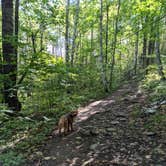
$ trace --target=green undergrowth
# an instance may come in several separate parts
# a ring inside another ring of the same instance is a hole
[[[2,165],[10,166],[21,165],[26,159],[35,149],[36,148],[43,143],[46,136],[50,134],[52,130],[55,125],[55,119],[50,120],[49,122],[42,120],[43,121],[37,120],[31,120],[21,117],[13,117],[13,118],[6,116],[6,117],[5,121],[1,123],[0,132],[0,161],[4,164]]]
[[[59,117],[67,112],[77,109],[80,106],[85,105],[90,101],[96,100],[107,95],[103,91],[102,86],[99,79],[100,78],[98,72],[89,68],[71,68],[67,71],[63,63],[58,66],[52,66],[47,73],[40,74],[39,76],[35,73],[36,78],[31,80],[26,79],[24,85],[20,89],[19,94],[22,105],[22,110],[21,114],[15,117],[8,116],[1,111],[0,114],[0,162],[2,162],[4,166],[13,166],[22,165],[33,154],[40,149],[41,146],[45,143],[47,139],[52,133],[57,124]],[[7,108],[1,105],[1,110],[6,110]],[[32,157],[30,160],[34,158]]]
[[[30,71],[29,75],[26,78],[23,83],[19,88],[19,97],[22,104],[22,111],[20,115],[16,117],[11,117],[1,112],[0,115],[0,160],[5,166],[9,166],[22,165],[28,159],[33,161],[33,154],[35,155],[40,148],[46,141],[47,139],[52,133],[57,124],[59,117],[67,112],[78,109],[81,106],[83,106],[90,102],[104,97],[111,94],[109,93],[105,93],[103,89],[102,83],[100,79],[100,73],[98,69],[91,66],[86,67],[81,65],[76,66],[67,68],[63,61],[59,60],[59,61],[50,65],[44,66],[38,71],[36,68]],[[120,76],[114,79],[112,90],[116,90],[120,84]],[[2,107],[1,110],[6,109]]]
[[[24,159],[23,155],[17,153],[13,151],[7,151],[9,152],[2,155],[0,155],[0,161],[3,165],[4,166],[14,166],[23,165],[25,163],[25,159]]]
[[[165,131],[166,129],[166,104],[161,104],[166,102],[166,81],[161,79],[161,78],[158,73],[157,70],[156,66],[150,66],[148,70],[148,74],[145,77],[140,83],[140,84],[139,88],[147,94],[148,94],[149,100],[149,107],[150,109],[154,109],[156,111],[152,114],[147,114],[147,119],[145,122],[145,128],[151,131]],[[166,73],[166,66],[164,66],[164,73]],[[139,114],[137,110],[138,115],[140,115],[140,112]]]
[[[166,81],[161,79],[161,78],[157,71],[157,67],[154,65],[150,66],[149,66],[147,70],[148,72],[145,76],[139,83],[139,91],[142,92],[143,95],[147,96],[145,103],[140,103],[140,105],[135,104],[133,108],[132,107],[132,111],[130,114],[130,125],[132,126],[138,121],[144,122],[143,123],[143,128],[149,131],[158,132],[165,132],[166,128]],[[164,73],[166,73],[166,69],[165,71],[164,69]],[[165,69],[165,66],[163,66],[164,68]]]
[[[31,110],[30,112],[24,111],[21,116],[15,117],[10,117],[6,115],[3,114],[1,117],[0,132],[0,161],[6,166],[13,166],[22,165],[27,160],[30,155],[36,151],[38,151],[39,147],[43,145],[48,137],[48,136],[52,134],[53,131],[57,124],[59,117],[69,111],[73,109],[77,109],[81,104],[85,104],[91,99],[97,99],[96,93],[94,96],[90,95],[86,98],[81,96],[77,96],[75,95],[70,97],[70,99],[65,99],[65,101],[61,100],[59,102],[59,107],[53,107],[50,111],[48,108],[48,111],[44,110],[36,111]],[[100,97],[101,97],[105,94],[101,94]]]
[[[140,83],[140,89],[141,89],[151,95],[149,95],[151,101],[156,101],[162,99],[164,99],[166,95],[166,81],[161,79],[161,76],[158,74],[156,66],[153,65],[148,67],[148,75],[147,73],[145,77]],[[166,66],[164,66],[164,72],[166,76]]]
[[[150,116],[146,122],[145,125],[144,125],[147,130],[155,132],[162,132],[166,130],[166,115],[165,111],[161,111],[161,110],[159,111],[155,114]]]

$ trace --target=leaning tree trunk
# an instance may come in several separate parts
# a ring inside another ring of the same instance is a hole
[[[18,20],[16,17],[15,23],[16,27],[16,31],[14,31],[14,25],[13,6],[13,1],[11,0],[3,0],[1,1],[2,7],[2,43],[3,63],[3,73],[4,77],[3,81],[4,87],[3,92],[4,98],[4,102],[10,106],[8,107],[14,111],[20,111],[21,109],[21,105],[18,99],[17,94],[16,80],[17,78],[17,43],[16,41],[18,37],[18,27],[17,29],[18,24]],[[18,11],[18,7],[16,5],[16,11],[17,9]],[[17,15],[17,11],[16,12]]]

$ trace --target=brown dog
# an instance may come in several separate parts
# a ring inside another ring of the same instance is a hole
[[[70,112],[62,116],[61,117],[59,120],[58,127],[60,136],[61,134],[62,127],[64,130],[64,135],[68,133],[69,131],[73,131],[73,122],[75,117],[77,116],[78,112],[79,111],[73,111],[71,112]]]

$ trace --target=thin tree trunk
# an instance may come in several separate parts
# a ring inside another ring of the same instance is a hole
[[[113,83],[113,76],[115,61],[115,54],[117,41],[118,27],[119,16],[120,10],[121,2],[122,1],[118,0],[118,4],[117,13],[115,21],[115,25],[114,38],[113,44],[112,55],[111,72],[110,70],[110,82],[109,80],[110,84],[110,88],[112,89]]]
[[[18,38],[19,24],[19,0],[15,0],[15,32],[16,46],[16,53],[17,55],[18,42]]]
[[[158,68],[158,72],[161,77],[162,80],[166,80],[165,76],[164,75],[162,63],[160,53],[160,38],[159,25],[157,25],[156,36],[156,42],[155,49],[156,57]]]
[[[100,0],[100,58],[101,72],[101,77],[103,85],[105,92],[108,92],[109,90],[107,85],[106,74],[104,62],[103,49],[103,32],[102,34],[103,28],[103,2],[104,1]]]
[[[75,63],[79,62],[78,61],[79,55],[80,44],[80,40],[79,40],[76,46],[77,49],[75,53]],[[78,38],[80,35],[78,32],[78,34]],[[81,38],[79,38],[79,39],[80,39]]]
[[[66,0],[66,11],[65,26],[65,58],[67,65],[69,62],[69,12],[70,0]]]
[[[38,32],[37,30],[34,34],[32,31],[31,38],[33,52],[29,65],[26,66],[24,71],[17,83],[17,85],[20,85],[23,81],[27,75],[30,67],[33,65],[34,60],[36,56],[37,51],[36,48],[36,37]],[[38,51],[40,52],[43,50]]]
[[[137,73],[137,65],[138,55],[138,51],[139,37],[139,33],[137,30],[136,34],[136,38],[135,49],[135,53],[134,66],[134,72],[136,76]]]
[[[16,11],[15,25],[16,27],[14,32],[14,25],[13,6],[13,1],[11,0],[3,0],[1,1],[2,7],[2,47],[3,57],[3,61],[4,87],[3,93],[4,97],[4,102],[8,104],[9,108],[13,110],[14,111],[20,111],[21,109],[21,104],[18,99],[17,92],[16,84],[17,76],[17,43],[15,43],[18,38],[18,17],[17,12],[19,11]],[[18,0],[16,3],[16,10],[18,10]],[[14,42],[16,45],[16,46],[12,43]]]
[[[147,51],[146,53],[147,47],[147,36],[148,35],[144,34],[143,41],[143,51],[142,55],[143,61],[143,67],[145,70],[146,66],[146,57]]]
[[[94,51],[93,53],[94,49],[93,43],[94,45],[93,38],[94,34],[93,33],[93,24],[91,27],[91,49],[90,62],[92,65],[94,57]]]
[[[79,8],[80,0],[77,0],[76,9],[76,13],[74,23],[74,30],[72,39],[72,43],[71,56],[71,64],[73,67],[74,60],[75,46],[75,42],[77,35],[77,28],[79,17]]]
[[[147,48],[147,32],[144,32],[143,35],[143,41],[142,54],[142,66],[144,70],[147,66],[146,62]],[[148,22],[148,18],[146,15],[144,22],[144,24],[146,24],[147,20]],[[145,26],[146,26],[147,25],[145,25]]]
[[[85,52],[84,51],[85,64],[87,67],[88,61],[89,54]],[[88,40],[86,43],[87,50],[89,46]]]
[[[154,53],[154,49],[155,43],[154,39],[152,39],[154,40],[150,39],[148,45],[148,55],[152,55]]]
[[[37,50],[36,52],[36,33],[35,35],[32,31],[31,38],[32,42],[32,46],[34,54],[36,54]]]
[[[92,24],[91,31],[91,52],[93,52],[93,35],[94,37],[93,30],[93,26]]]
[[[106,45],[105,52],[105,62],[107,65],[108,61],[108,27],[109,29],[108,25],[109,27],[108,21],[109,23],[109,6],[107,3],[106,10],[106,32],[105,45]]]
[[[81,33],[80,34],[79,38],[80,42],[80,46],[79,50],[80,58],[80,63],[83,64],[83,57],[81,49],[82,50],[83,41],[83,37]]]
[[[43,43],[44,29],[43,25],[40,25],[40,52],[42,52],[44,50]]]
[[[150,55],[154,54],[155,48],[155,30],[154,32],[155,28],[155,24],[153,23],[152,23],[150,27],[150,34],[148,44],[148,55]],[[151,21],[149,22],[154,22],[154,18],[153,16],[150,20]]]

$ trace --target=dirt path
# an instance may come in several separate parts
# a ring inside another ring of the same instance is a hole
[[[106,166],[132,166],[136,165],[141,166],[166,166],[166,142],[162,133],[158,132],[157,133],[147,132],[143,126],[145,118],[143,121],[142,118],[133,119],[132,114],[136,108],[142,108],[146,103],[146,97],[143,95],[139,95],[135,97],[137,90],[137,85],[133,83],[124,86],[120,89],[114,93],[108,98],[94,102],[83,108],[80,108],[79,116],[76,120],[75,127],[75,132],[72,133],[64,137],[60,137],[57,135],[51,139],[49,141],[45,147],[43,147],[43,152],[44,156],[43,159],[36,162],[31,165],[38,166]]]

